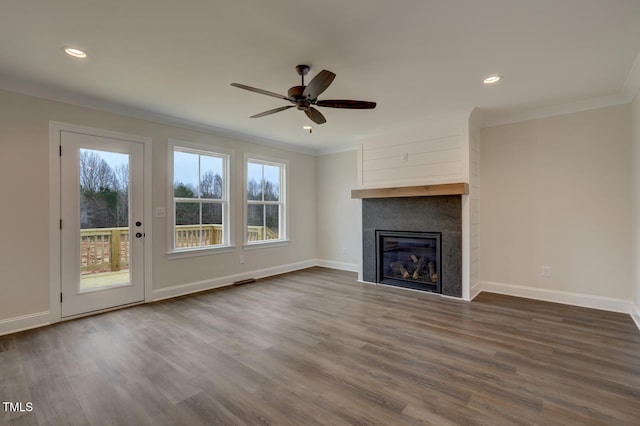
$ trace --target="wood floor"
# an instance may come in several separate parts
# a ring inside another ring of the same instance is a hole
[[[390,425],[505,424],[640,424],[640,334],[630,316],[483,293],[470,303],[405,290],[357,283],[355,274],[317,267],[244,285],[112,312],[0,338],[0,400],[33,404],[32,412],[4,412],[0,406],[0,424],[49,425],[83,424],[108,425],[289,424],[309,425],[372,424]]]

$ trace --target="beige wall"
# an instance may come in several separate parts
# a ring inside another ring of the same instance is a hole
[[[631,108],[628,104],[483,129],[481,145],[481,175],[480,225],[482,238],[481,275],[484,281],[628,300],[632,299],[632,206],[630,194],[632,190],[631,137]],[[541,277],[542,265],[551,266],[551,277]]]
[[[351,190],[357,186],[357,150],[321,156],[317,158],[317,258],[329,266],[334,266],[356,271],[358,265],[361,261],[361,201],[351,199]]]
[[[633,105],[625,105],[483,129],[480,153],[481,184],[480,213],[481,254],[480,279],[485,281],[629,300],[635,297],[636,306],[640,306],[640,271],[633,268],[640,260],[640,102],[637,96]],[[235,180],[241,183],[243,153],[248,152],[290,160],[290,245],[244,252],[240,246],[232,253],[168,261],[165,255],[168,246],[166,219],[155,218],[153,224],[153,289],[157,291],[191,283],[320,259],[330,266],[353,268],[361,261],[361,214],[359,201],[350,199],[350,190],[357,186],[357,153],[353,151],[316,157],[181,128],[12,93],[0,90],[0,170],[4,199],[0,206],[0,320],[35,314],[49,309],[49,182],[49,120],[150,137],[153,141],[153,207],[167,207],[167,138],[234,149]],[[540,277],[541,265],[551,266],[551,278]],[[241,222],[241,205],[234,210],[238,226]],[[233,189],[237,199],[242,196],[242,184]],[[242,230],[237,226],[234,234],[239,243]],[[239,254],[245,254],[246,264],[239,264]]]
[[[633,209],[633,221],[634,255],[633,259],[634,273],[634,300],[637,312],[636,313],[640,322],[640,91],[635,97],[632,106],[632,125],[633,163],[633,187],[632,191]]]
[[[165,255],[168,246],[166,219],[155,218],[153,224],[153,290],[313,260],[316,252],[316,162],[315,157],[176,127],[22,95],[0,90],[0,177],[3,187],[3,200],[0,207],[0,295],[0,320],[47,311],[49,307],[49,189],[48,184],[49,162],[49,120],[150,137],[153,141],[153,207],[167,207],[167,142],[169,138],[201,144],[218,146],[235,151],[233,174],[237,182],[234,192],[236,199],[242,200],[243,153],[247,152],[290,160],[290,245],[243,252],[241,245],[242,207],[238,205],[234,208],[236,223],[235,232],[238,248],[232,253],[169,261]],[[239,254],[245,254],[246,262],[240,265]]]

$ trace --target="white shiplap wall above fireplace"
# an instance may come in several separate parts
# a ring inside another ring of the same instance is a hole
[[[380,145],[372,143],[362,145],[362,186],[368,187],[379,186],[400,185],[405,186],[413,183],[430,184],[461,182],[466,182],[468,178],[464,152],[467,144],[459,133],[447,136],[423,139],[408,142],[398,141]]]
[[[362,141],[358,151],[358,189],[400,187],[404,186],[464,183],[469,184],[469,195],[462,195],[462,270],[462,298],[468,300],[473,297],[473,288],[479,281],[479,216],[478,211],[479,189],[479,119],[477,110],[427,120],[421,127],[399,128],[392,134],[382,135]],[[362,265],[360,265],[360,277],[362,277]]]

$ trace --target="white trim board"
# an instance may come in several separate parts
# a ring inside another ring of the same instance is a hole
[[[483,291],[561,303],[630,314],[635,323],[640,331],[640,308],[631,302],[618,299],[603,298],[550,290],[544,290],[528,287],[491,282],[479,282],[472,287],[472,300]],[[145,302],[156,301],[231,285],[235,282],[251,278],[264,278],[270,276],[318,266],[355,272],[358,266],[345,263],[322,260],[301,262],[208,280],[190,283],[154,290],[151,298]],[[60,321],[59,317],[52,316],[50,310],[36,313],[0,320],[0,336],[49,325]],[[601,308],[602,304],[571,303],[571,298],[575,302],[579,298],[590,301],[603,299],[607,301],[608,306],[616,305],[618,309],[609,309]],[[358,280],[359,283],[371,285],[379,285],[375,283]],[[345,266],[351,268],[346,270]],[[563,295],[559,297],[553,295]],[[464,301],[464,299],[454,299]]]
[[[50,310],[41,312],[0,320],[0,336],[49,325],[52,323],[51,314]]]
[[[164,125],[179,127],[185,129],[217,136],[235,139],[264,146],[310,155],[319,155],[315,149],[279,141],[239,131],[224,128],[213,125],[173,116],[124,104],[54,88],[21,79],[0,75],[0,89],[11,92],[76,106],[148,121]]]
[[[325,268],[354,272],[358,273],[359,269],[359,264],[353,264],[349,263],[330,260],[316,259],[316,266],[325,267]]]
[[[487,116],[482,124],[482,128],[492,127],[522,122],[531,120],[548,118],[568,114],[630,103],[632,99],[622,91],[614,94],[582,100],[565,104],[553,105],[536,109],[530,109],[497,115],[496,117]]]
[[[469,300],[472,301],[476,297],[482,292],[482,282],[480,281],[471,286]]]
[[[479,288],[479,292],[487,292],[519,297],[564,304],[608,311],[628,314],[632,314],[632,302],[627,300],[590,295],[547,289],[543,289],[532,287],[503,283],[487,281],[483,281],[474,287]]]
[[[186,283],[169,287],[153,290],[152,301],[157,301],[165,299],[223,287],[231,285],[236,282],[248,279],[258,279],[290,272],[317,266],[317,262],[314,260],[300,262],[236,274],[201,281]]]
[[[640,330],[640,308],[639,306],[632,303],[631,308],[632,309],[631,316],[639,330]]]
[[[231,285],[235,282],[252,278],[258,279],[317,266],[319,266],[317,260],[310,260],[253,271],[207,280],[179,285],[166,288],[158,289],[152,291],[151,295],[148,294],[143,304],[202,291],[223,287]],[[50,311],[45,311],[6,319],[0,319],[0,336],[49,325],[62,322],[58,311],[54,312]],[[114,309],[107,309],[78,316],[78,318],[108,311]],[[142,305],[140,303],[131,305],[132,306]],[[115,310],[122,307],[114,307]]]
[[[144,144],[144,184],[144,223],[149,224],[146,229],[144,253],[145,261],[144,267],[145,271],[144,286],[145,300],[147,302],[152,288],[152,255],[153,251],[152,228],[153,219],[152,208],[152,139],[148,137],[50,120],[49,125],[49,250],[50,255],[49,264],[49,309],[50,323],[60,322],[61,318],[60,294],[61,290],[60,271],[61,265],[60,248],[61,238],[60,234],[61,188],[61,172],[60,155],[61,133],[64,131],[80,133],[97,136],[138,142]]]

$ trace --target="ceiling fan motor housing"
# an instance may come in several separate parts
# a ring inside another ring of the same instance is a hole
[[[288,91],[288,97],[293,98],[297,109],[304,111],[308,110],[311,105],[311,100],[304,96],[303,95],[306,86],[292,86]]]

